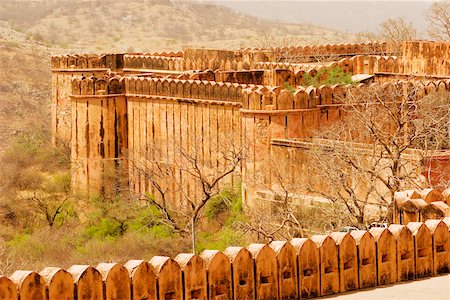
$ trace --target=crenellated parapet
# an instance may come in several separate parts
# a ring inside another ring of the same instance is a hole
[[[114,71],[119,70],[123,68],[123,54],[104,54],[100,55],[94,54],[76,54],[72,55],[60,55],[51,57],[51,63],[52,71],[63,70],[76,70],[99,69],[109,69]]]
[[[424,222],[430,219],[441,219],[446,217],[450,217],[450,187],[442,191],[429,188],[430,189],[416,190],[408,190],[394,193],[394,202],[395,206],[394,211],[394,222],[401,224],[406,224],[409,222]]]
[[[94,95],[106,95],[125,94],[125,77],[116,76],[112,77],[106,76],[98,78],[92,76],[88,78],[74,78],[71,83],[72,91],[72,95],[75,96],[81,95],[85,96]]]
[[[373,43],[340,44],[313,45],[309,46],[298,46],[266,48],[257,48],[251,50],[265,50],[272,51],[277,58],[277,61],[301,61],[305,59],[312,58],[312,61],[317,61],[316,59],[322,60],[322,57],[339,57],[344,56],[367,55],[388,55],[392,53],[392,51],[386,42],[375,42]],[[247,51],[251,49],[243,49]]]
[[[350,232],[336,232],[304,238],[295,238],[289,241],[273,241],[269,244],[251,244],[246,247],[228,247],[223,252],[216,250],[204,250],[198,255],[190,253],[180,253],[174,259],[164,256],[155,256],[149,260],[130,260],[124,264],[114,263],[100,263],[96,266],[84,265],[73,265],[66,270],[49,266],[38,272],[20,269],[9,276],[0,276],[0,294],[3,299],[41,299],[45,300],[62,299],[185,299],[182,295],[189,295],[188,299],[207,299],[208,295],[228,299],[307,299],[367,288],[374,288],[441,274],[448,274],[450,269],[450,228],[446,220],[435,219],[424,222],[411,222],[406,225],[393,224],[386,228],[373,228],[369,230],[357,230]]]
[[[124,57],[124,71],[127,72],[138,70],[154,70],[177,71],[181,71],[185,70],[185,65],[184,58],[180,56],[171,56],[155,55],[133,54],[125,54]]]
[[[248,84],[241,84],[226,82],[220,82],[210,81],[169,79],[161,78],[137,77],[125,77],[126,94],[129,96],[140,96],[152,95],[156,96],[169,97],[184,99],[211,100],[227,102],[236,102],[240,103],[242,100],[242,91],[245,89],[255,89],[259,86]]]
[[[405,81],[391,82],[366,84],[366,83],[342,85],[323,85],[317,88],[313,86],[303,87],[297,87],[294,91],[289,91],[281,87],[276,87],[258,86],[253,89],[244,89],[243,103],[242,104],[243,109],[256,110],[268,110],[266,111],[281,110],[310,109],[344,104],[342,100],[348,93],[362,93],[365,89],[377,87],[387,91],[397,91],[399,94],[408,92],[412,89],[416,90],[415,96],[420,97],[439,91],[450,91],[450,80],[436,80],[434,81],[415,81],[417,82]]]
[[[267,70],[285,69],[293,72],[296,74],[304,72],[311,74],[319,72],[325,69],[329,70],[339,66],[345,73],[360,74],[373,74],[381,72],[396,73],[403,73],[403,61],[401,57],[393,56],[361,55],[357,55],[347,58],[342,58],[339,60],[332,62],[324,62],[320,64],[314,63],[299,63],[277,62],[257,62],[253,67],[260,69]]]

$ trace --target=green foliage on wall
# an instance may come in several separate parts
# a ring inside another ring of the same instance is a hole
[[[318,87],[322,85],[346,84],[352,84],[353,82],[351,78],[353,74],[349,73],[345,73],[340,67],[336,67],[331,69],[329,68],[322,68],[313,76],[307,73],[304,74],[303,78],[305,86],[313,86]]]

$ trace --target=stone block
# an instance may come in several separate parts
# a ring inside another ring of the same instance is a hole
[[[94,268],[87,265],[72,265],[67,271],[73,276],[76,291],[77,299],[104,299],[103,289],[102,276],[99,271]]]
[[[450,269],[450,233],[447,226],[443,221],[439,220],[427,220],[425,223],[432,235],[432,244],[433,266],[433,274],[438,274],[449,273]]]
[[[48,300],[68,300],[75,299],[74,292],[74,281],[72,275],[68,272],[60,268],[52,267],[46,267],[38,273],[45,279],[47,286]]]
[[[357,249],[356,242],[350,233],[342,232],[334,232],[330,234],[338,247],[338,255],[340,291],[343,292],[354,290],[359,287],[358,280],[358,270]]]
[[[182,273],[183,278],[184,294],[184,300],[207,299],[206,269],[203,260],[199,256],[189,253],[181,253],[176,256],[175,260],[180,266]]]
[[[359,274],[358,278],[359,288],[362,289],[376,286],[377,280],[376,255],[376,245],[375,241],[373,237],[368,231],[362,230],[357,230],[350,233],[355,240],[357,248],[358,270]]]
[[[332,294],[339,293],[340,289],[339,275],[338,252],[337,246],[335,243],[334,239],[329,236],[325,235],[315,235],[310,238],[316,244],[319,249],[320,265],[320,270],[321,286],[320,295],[324,296]]]
[[[396,249],[396,241],[392,233],[386,228],[372,228],[369,232],[373,235],[376,243],[377,255],[377,284],[382,285],[391,284],[397,282],[397,272],[396,268],[397,264]]]
[[[305,238],[293,238],[290,242],[296,251],[297,256],[298,276],[300,291],[300,298],[304,299],[314,298],[320,295],[320,267],[319,250],[316,244],[312,240]]]
[[[177,262],[176,262],[169,257],[161,256],[155,256],[148,262],[155,268],[156,272],[158,285],[158,299],[183,300],[183,290],[181,270]]]
[[[46,300],[46,284],[44,278],[37,273],[32,271],[18,270],[13,273],[10,277],[10,280],[17,286],[19,298],[20,299]]]
[[[246,249],[242,247],[229,247],[224,250],[224,254],[228,256],[232,264],[233,287],[233,291],[234,299],[255,299],[255,285],[254,264],[252,256],[250,252]]]
[[[96,268],[102,276],[103,283],[105,288],[104,291],[106,300],[131,299],[131,292],[130,288],[131,284],[130,277],[127,269],[121,265],[116,263],[99,263]]]
[[[132,298],[130,299],[136,300],[140,299],[157,300],[157,290],[156,271],[154,267],[149,263],[145,261],[141,260],[129,260],[124,266],[128,271],[131,280],[132,288]]]
[[[297,256],[295,248],[288,242],[284,241],[273,241],[268,245],[273,249],[276,254],[276,258],[278,263],[277,267],[278,267],[279,295],[279,299],[281,300],[298,299],[298,289],[297,266]]]
[[[233,299],[232,294],[232,280],[231,263],[228,257],[224,254],[216,250],[205,250],[199,255],[205,263],[206,270],[207,274],[208,288],[209,293],[207,298],[211,300],[217,299],[224,300],[230,299],[229,300]]]
[[[272,300],[279,299],[279,285],[278,276],[277,261],[275,252],[268,245],[264,244],[251,244],[247,248],[252,255],[254,261],[255,269],[255,278],[256,294],[256,298],[262,300]]]
[[[411,232],[406,225],[391,224],[388,228],[391,232],[396,240],[397,254],[397,281],[406,281],[414,279],[415,275],[415,260],[414,256],[415,252],[414,243],[414,238]]]
[[[407,224],[408,229],[411,231],[414,238],[415,250],[415,268],[416,278],[421,278],[430,276],[433,272],[433,261],[432,240],[432,236],[430,231],[424,223],[420,222],[411,222]]]

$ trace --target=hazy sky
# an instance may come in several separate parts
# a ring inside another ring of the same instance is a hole
[[[426,19],[425,14],[427,10],[433,2],[431,1],[361,1],[339,1],[335,0],[319,1],[304,1],[268,0],[264,1],[258,0],[209,0],[203,2],[212,2],[232,8],[240,12],[266,18],[295,23],[310,23],[327,27],[334,28],[349,32],[370,31],[374,31],[380,23],[389,18],[399,17],[403,17],[414,24],[420,33],[426,34]]]

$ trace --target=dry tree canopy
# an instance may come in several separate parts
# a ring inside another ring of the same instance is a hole
[[[418,34],[416,29],[411,23],[407,21],[403,18],[395,18],[393,19],[389,19],[380,24],[380,34],[382,39],[388,41],[392,46],[394,51],[401,54],[402,48],[402,44],[404,41],[408,41],[417,39]]]
[[[311,175],[307,187],[310,191],[336,203],[343,204],[359,224],[364,224],[368,207],[378,207],[386,213],[391,206],[394,192],[407,188],[417,188],[427,184],[423,175],[423,160],[434,151],[449,149],[450,109],[450,96],[448,92],[434,93],[422,98],[420,89],[412,85],[373,85],[363,89],[350,90],[340,98],[344,106],[342,113],[346,115],[342,120],[315,133],[308,155]]]
[[[448,0],[433,3],[427,13],[427,18],[429,23],[428,30],[428,34],[433,38],[440,40],[450,40],[450,1]]]

